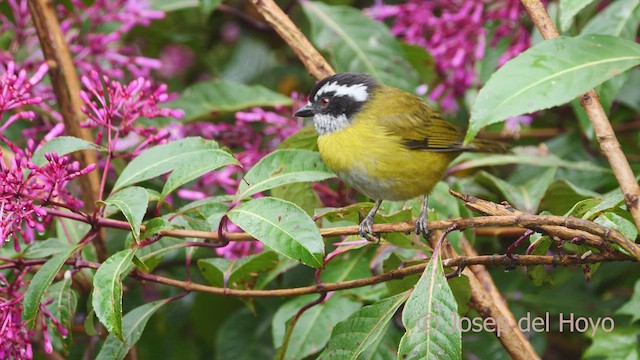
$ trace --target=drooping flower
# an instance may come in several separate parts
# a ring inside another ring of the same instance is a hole
[[[378,0],[368,11],[372,17],[379,20],[392,19],[391,32],[408,43],[424,47],[434,56],[437,68],[443,81],[430,92],[429,97],[435,101],[439,101],[443,109],[450,112],[457,110],[456,100],[462,97],[468,88],[478,85],[476,65],[484,57],[488,39],[491,47],[506,39],[510,44],[496,64],[500,65],[529,47],[529,33],[520,20],[524,13],[518,0],[505,0],[489,2],[485,0],[411,0],[398,4],[385,4]]]

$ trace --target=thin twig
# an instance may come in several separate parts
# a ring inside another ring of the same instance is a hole
[[[273,0],[250,0],[256,9],[264,18],[267,23],[271,25],[282,38],[294,51],[311,75],[318,79],[322,79],[335,73],[330,64],[324,58],[310,43],[298,28],[278,6]]]
[[[602,151],[609,163],[624,195],[625,202],[635,222],[637,228],[640,229],[640,186],[637,182],[609,120],[599,100],[598,94],[592,89],[579,97],[580,102],[586,113],[592,125]],[[522,2],[532,20],[542,35],[544,39],[551,39],[559,36],[559,32],[553,23],[540,0],[522,0]]]
[[[73,61],[57,18],[53,2],[48,0],[28,0],[28,7],[33,20],[41,47],[48,64],[54,92],[68,134],[89,142],[94,142],[88,129],[79,127],[80,121],[84,116],[82,112],[82,102],[80,98],[80,85]],[[94,209],[100,184],[99,174],[94,171],[78,178],[82,189],[82,197],[86,207],[91,213]],[[95,152],[86,150],[75,153],[74,156],[83,168],[91,164],[97,164],[97,158]],[[103,260],[107,258],[107,252],[103,239],[98,239],[95,244],[98,257]]]

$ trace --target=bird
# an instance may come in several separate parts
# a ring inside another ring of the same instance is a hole
[[[400,201],[408,200],[423,195],[420,215],[415,224],[416,233],[426,238],[428,234],[427,214],[428,204],[428,195],[443,176],[449,164],[464,151],[503,153],[507,151],[504,145],[496,142],[477,139],[464,145],[464,134],[445,120],[443,116],[420,98],[398,88],[386,85],[367,74],[346,72],[334,74],[317,82],[311,91],[308,102],[293,114],[297,117],[313,117],[313,123],[318,135],[317,143],[321,158],[337,176],[363,194],[375,200],[373,208],[359,224],[359,234],[371,242],[373,237],[380,238],[373,232],[374,218],[383,200]]]

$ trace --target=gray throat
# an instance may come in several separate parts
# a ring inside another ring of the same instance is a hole
[[[313,118],[313,122],[316,129],[319,135],[323,135],[339,131],[349,126],[350,122],[346,115],[342,114],[336,117],[332,115],[328,114],[316,114]]]

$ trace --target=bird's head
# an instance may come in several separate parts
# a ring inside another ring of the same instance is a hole
[[[315,127],[319,134],[323,135],[344,129],[350,125],[354,117],[371,97],[375,89],[381,85],[375,79],[368,75],[356,73],[340,73],[325,78],[316,84],[310,95],[309,102],[304,106],[296,111],[294,115],[300,117],[313,117]]]

